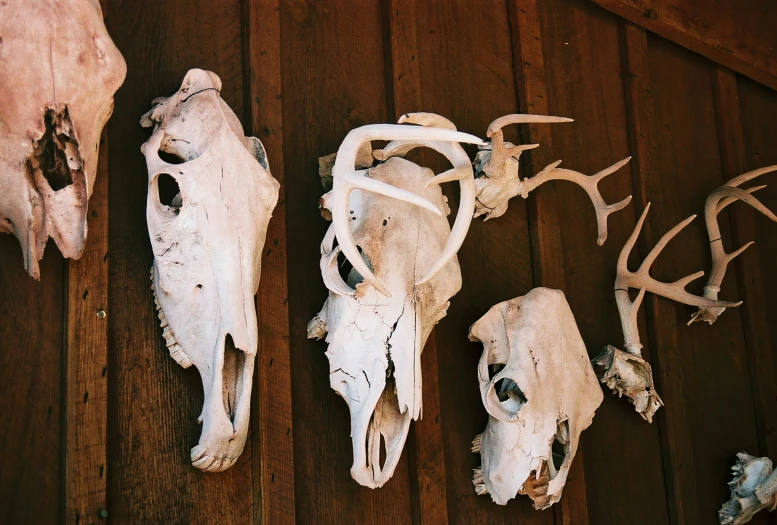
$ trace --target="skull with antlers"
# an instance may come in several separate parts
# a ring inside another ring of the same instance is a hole
[[[686,285],[705,274],[701,271],[687,276],[672,283],[664,283],[653,278],[650,274],[650,267],[670,240],[674,237],[694,219],[695,215],[691,216],[674,227],[662,237],[641,263],[637,271],[633,272],[628,269],[628,258],[636,242],[650,208],[648,203],[631,235],[625,244],[619,256],[615,284],[615,297],[620,316],[625,342],[624,351],[609,345],[592,361],[600,380],[620,396],[625,394],[635,406],[636,411],[649,422],[663,403],[655,389],[650,365],[642,357],[637,315],[646,290],[679,303],[700,307],[730,307],[737,306],[741,303],[724,302],[694,295],[685,290]],[[629,289],[640,290],[633,302],[629,295]]]
[[[99,2],[95,0],[74,0],[69,2],[34,1],[0,2],[0,156],[0,233],[13,233],[21,244],[25,270],[35,279],[40,279],[39,266],[47,240],[51,236],[65,257],[79,259],[86,243],[88,201],[94,189],[101,132],[113,110],[113,95],[123,82],[126,72],[126,63],[106,31]]]
[[[308,324],[308,338],[327,338],[331,387],[346,400],[350,411],[353,452],[352,478],[370,488],[381,487],[395,472],[411,422],[422,414],[420,353],[433,327],[446,313],[450,298],[461,288],[461,273],[455,256],[466,234],[474,210],[475,190],[470,160],[458,142],[481,144],[480,138],[456,131],[448,121],[432,114],[410,114],[399,121],[423,126],[391,125],[368,125],[351,131],[340,146],[332,169],[333,189],[322,201],[331,213],[332,223],[321,245],[321,272],[330,294],[319,314]],[[429,147],[446,156],[453,168],[434,177],[431,171],[401,157],[412,148]],[[461,187],[461,206],[452,230],[442,210],[448,209],[438,183],[457,179]],[[355,161],[364,144],[374,140],[393,140],[374,156],[383,162],[365,169],[355,169]],[[342,277],[339,266],[347,261],[352,266]]]
[[[521,152],[538,147],[538,144],[516,145],[504,141],[502,127],[512,124],[573,122],[570,118],[536,115],[512,114],[501,117],[490,124],[487,133],[492,143],[482,146],[475,160],[477,199],[475,216],[486,215],[486,220],[501,216],[506,211],[509,199],[517,195],[527,199],[529,193],[545,182],[553,180],[564,180],[572,182],[583,188],[591,199],[596,212],[598,227],[598,245],[603,245],[607,237],[607,219],[609,215],[624,208],[631,200],[631,195],[612,205],[606,204],[598,189],[599,182],[629,162],[630,156],[592,176],[587,176],[576,171],[558,168],[561,160],[551,164],[533,177],[521,179],[519,172],[519,160]]]

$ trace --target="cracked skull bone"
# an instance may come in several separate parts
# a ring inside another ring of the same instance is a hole
[[[68,2],[49,0],[2,2],[0,6],[0,164],[0,232],[15,234],[21,245],[25,270],[36,279],[40,278],[39,265],[48,238],[52,237],[65,257],[79,259],[83,251],[87,232],[87,205],[94,188],[101,132],[113,110],[113,95],[123,82],[126,72],[126,63],[106,31],[99,2],[95,0],[75,0]]]
[[[470,328],[470,340],[482,342],[484,349],[478,367],[478,377],[482,401],[489,415],[485,431],[473,440],[473,451],[481,453],[482,467],[475,470],[473,481],[478,494],[490,494],[494,502],[504,505],[517,494],[527,494],[532,500],[536,509],[546,508],[559,500],[579,444],[580,434],[591,424],[595,411],[603,401],[603,395],[572,313],[562,291],[536,287],[524,296],[497,304]]]
[[[332,213],[333,221],[322,243],[321,274],[330,293],[321,311],[308,325],[308,338],[326,338],[332,388],[347,402],[350,411],[353,452],[352,477],[362,485],[373,488],[381,487],[392,475],[400,458],[411,420],[420,418],[422,406],[420,354],[433,326],[446,314],[450,298],[461,288],[461,274],[455,252],[461,239],[454,235],[442,210],[447,211],[446,201],[430,170],[402,158],[393,156],[384,162],[361,172],[353,169],[359,147],[371,140],[409,141],[408,147],[428,146],[437,149],[451,160],[461,180],[463,194],[474,188],[469,160],[459,144],[432,141],[455,141],[480,142],[478,138],[453,131],[413,126],[373,125],[352,130],[338,152],[333,171],[333,191],[322,200]],[[358,260],[347,257],[353,266],[344,278],[340,274],[338,256],[346,254],[346,247],[357,254]],[[463,215],[468,223],[473,212],[470,207]],[[453,231],[462,229],[460,221]]]
[[[142,118],[141,125],[155,129],[142,148],[147,163],[149,179],[147,220],[154,257],[151,273],[153,289],[165,340],[172,357],[185,368],[193,363],[201,375],[205,397],[201,415],[202,431],[198,445],[191,450],[191,461],[196,468],[211,472],[229,469],[243,450],[248,430],[253,369],[258,343],[258,328],[254,300],[259,284],[262,252],[269,220],[278,198],[279,184],[270,174],[263,146],[257,138],[244,136],[239,120],[220,96],[221,82],[215,73],[194,69],[188,72],[178,92],[166,99],[157,99],[155,107]]]

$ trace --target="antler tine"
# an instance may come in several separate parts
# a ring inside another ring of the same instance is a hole
[[[501,132],[502,127],[513,124],[532,123],[550,123],[573,122],[573,119],[562,117],[527,114],[510,114],[498,118],[490,124],[487,131],[487,135],[489,138]]]
[[[453,167],[429,180],[425,186],[456,180],[460,181],[460,200],[458,212],[448,240],[440,256],[422,278],[415,283],[420,286],[432,279],[456,254],[463,243],[472,220],[475,206],[476,192],[473,169],[468,156],[460,144],[455,142],[423,141],[407,143],[403,141],[396,141],[389,144],[383,151],[403,151],[405,155],[411,149],[417,147],[428,147],[437,151],[446,157],[451,163]],[[399,123],[416,124],[424,126],[435,126],[443,129],[456,130],[455,125],[447,119],[434,113],[419,113],[406,113],[399,119]]]
[[[575,183],[584,189],[592,202],[596,212],[598,233],[597,243],[600,247],[607,240],[607,221],[609,215],[626,207],[633,200],[631,195],[618,202],[608,205],[604,200],[598,188],[598,183],[605,177],[615,172],[629,162],[632,157],[628,157],[593,175],[588,176],[573,170],[557,168],[561,161],[551,164],[535,176],[524,180],[521,194],[524,198],[537,187],[543,183],[552,180],[565,180]]]
[[[743,252],[753,243],[749,242],[731,253],[725,251],[718,222],[718,214],[726,207],[736,201],[745,202],[766,216],[773,221],[777,222],[777,217],[751,194],[767,186],[762,185],[744,189],[736,187],[763,174],[777,170],[777,166],[769,166],[748,172],[735,178],[713,191],[708,197],[705,203],[705,221],[710,245],[712,260],[712,266],[709,278],[704,290],[704,296],[711,299],[717,299],[728,265],[733,259]],[[712,325],[717,318],[726,309],[721,307],[716,308],[702,307],[690,317],[689,325],[702,319]]]
[[[370,191],[417,205],[441,214],[433,204],[415,194],[363,176],[365,171],[355,169],[355,157],[361,145],[365,142],[375,140],[390,140],[460,142],[479,144],[483,144],[481,139],[472,135],[446,129],[397,125],[378,124],[364,126],[352,130],[345,138],[339,149],[332,171],[333,185],[331,200],[332,220],[335,234],[338,240],[340,249],[355,269],[363,276],[364,280],[385,296],[391,297],[390,293],[376,278],[365,262],[357,248],[348,223],[348,206],[350,194],[355,188]]]

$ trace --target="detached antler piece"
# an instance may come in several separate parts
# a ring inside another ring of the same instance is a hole
[[[633,232],[621,251],[617,264],[617,273],[615,283],[615,296],[625,340],[624,351],[609,345],[592,361],[600,380],[621,397],[624,393],[635,406],[636,411],[649,422],[663,402],[655,391],[650,364],[642,359],[641,352],[642,345],[638,331],[637,313],[644,297],[646,291],[685,304],[700,307],[730,307],[737,306],[742,303],[723,302],[693,295],[684,289],[692,281],[705,274],[701,271],[684,277],[672,283],[665,283],[657,280],[650,276],[650,268],[666,245],[673,238],[694,219],[695,214],[681,222],[664,235],[645,258],[635,273],[628,269],[628,258],[636,242],[650,207],[648,203]],[[633,302],[629,296],[629,289],[640,290]]]
[[[605,177],[613,173],[629,162],[630,156],[592,176],[588,176],[572,170],[558,168],[561,160],[549,165],[534,177],[521,179],[519,173],[519,157],[523,151],[537,147],[537,144],[521,145],[517,146],[504,141],[502,128],[508,124],[525,123],[539,123],[572,122],[569,118],[521,114],[503,116],[490,124],[487,134],[491,139],[491,144],[483,148],[478,154],[475,161],[477,194],[477,204],[475,216],[486,215],[486,219],[500,216],[506,211],[508,200],[517,194],[526,199],[529,193],[545,182],[552,180],[566,180],[579,185],[585,190],[592,202],[596,211],[598,227],[598,235],[597,244],[601,246],[607,239],[607,219],[610,214],[624,208],[631,200],[631,195],[616,204],[607,205],[598,189],[598,183]]]
[[[738,460],[732,468],[734,479],[729,483],[731,494],[731,499],[723,505],[718,514],[720,525],[741,525],[750,521],[755,514],[763,509],[774,510],[777,505],[777,499],[775,495],[777,491],[777,471],[773,470],[772,460],[765,457],[758,458],[743,452],[737,454]]]
[[[725,251],[717,218],[719,213],[733,202],[740,201],[747,203],[773,221],[777,222],[777,217],[751,194],[766,187],[763,185],[741,190],[738,186],[766,173],[777,171],[777,164],[748,172],[731,180],[711,193],[708,197],[705,204],[705,219],[712,255],[712,268],[707,284],[704,289],[704,298],[717,299],[728,264],[751,245],[753,241],[730,253]],[[723,307],[702,307],[694,313],[688,325],[698,321],[705,321],[709,324],[713,324],[718,317],[726,309]]]
[[[461,272],[455,254],[464,239],[474,211],[474,176],[470,160],[459,142],[482,143],[477,137],[456,132],[451,122],[432,114],[404,115],[400,122],[436,126],[369,125],[351,131],[340,147],[332,168],[333,190],[321,200],[321,206],[330,210],[333,222],[321,243],[321,274],[330,294],[321,310],[308,325],[308,338],[326,338],[332,388],[347,402],[350,413],[353,457],[351,476],[362,485],[376,489],[390,479],[400,459],[411,421],[420,418],[422,409],[420,354],[433,327],[446,314],[450,298],[461,288]],[[453,168],[435,177],[432,171],[400,157],[411,149],[419,146],[434,148],[449,160]],[[461,187],[461,206],[453,228],[447,223],[448,208],[438,182],[457,179]],[[387,147],[373,154],[380,161],[374,166],[363,157],[364,145],[373,140],[389,140]],[[326,164],[322,164],[322,174],[326,175]]]

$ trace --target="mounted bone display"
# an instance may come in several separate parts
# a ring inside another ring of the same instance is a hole
[[[193,68],[188,72],[178,92],[169,98],[156,100],[154,108],[142,118],[141,125],[155,129],[141,149],[146,158],[149,180],[147,220],[154,257],[151,280],[164,338],[171,355],[184,368],[194,364],[202,378],[205,400],[199,420],[203,425],[199,444],[191,450],[191,463],[201,470],[215,472],[230,468],[242,452],[248,431],[253,370],[258,341],[258,328],[254,300],[259,284],[262,252],[269,220],[278,198],[280,184],[271,176],[263,146],[257,138],[244,136],[239,120],[220,96],[221,80],[213,73]]]
[[[25,269],[35,280],[40,278],[39,265],[48,237],[53,238],[62,254],[68,258],[79,259],[84,249],[87,235],[87,205],[94,188],[101,132],[113,110],[113,95],[123,82],[126,74],[125,61],[107,33],[99,2],[95,0],[74,0],[67,2],[48,0],[26,0],[0,3],[0,130],[0,232],[15,234],[21,245]]]
[[[321,270],[329,295],[321,311],[308,325],[308,338],[326,338],[332,388],[347,402],[350,411],[353,452],[352,478],[371,489],[382,486],[393,475],[406,440],[411,420],[420,418],[422,409],[420,353],[434,325],[446,314],[450,299],[461,287],[461,272],[455,255],[466,234],[474,207],[474,182],[470,160],[458,142],[482,143],[477,137],[442,128],[401,125],[370,125],[352,130],[342,142],[332,168],[333,190],[321,200],[334,220],[321,243]],[[450,160],[454,168],[435,177],[432,171],[393,154],[421,146],[434,148]],[[447,218],[448,208],[438,183],[444,180],[460,180],[462,207],[451,230]],[[394,140],[376,157],[387,159],[374,166],[357,170],[358,151],[372,140]],[[405,117],[404,122],[427,123],[428,114]]]
[[[524,296],[495,305],[470,328],[470,340],[483,342],[483,353],[478,366],[478,377],[482,401],[489,415],[485,431],[474,439],[472,451],[481,453],[482,466],[475,470],[473,481],[478,494],[489,494],[495,503],[503,505],[518,494],[526,494],[532,499],[535,509],[545,509],[559,500],[583,430],[591,424],[595,411],[603,401],[603,394],[589,360],[586,348],[563,292],[547,288],[535,288]]]
[[[616,203],[607,205],[598,189],[599,182],[628,163],[631,157],[624,159],[592,176],[588,176],[573,170],[559,168],[561,160],[549,165],[536,175],[532,177],[521,179],[519,171],[519,161],[521,152],[538,147],[538,144],[516,145],[504,141],[502,127],[512,124],[573,122],[570,118],[536,115],[513,114],[501,117],[490,124],[486,135],[492,140],[488,145],[481,147],[474,162],[476,178],[477,198],[475,217],[485,214],[485,220],[501,216],[507,209],[509,199],[517,195],[527,199],[529,193],[545,182],[553,180],[563,180],[573,182],[584,189],[593,203],[596,213],[598,228],[597,245],[603,245],[607,237],[607,220],[609,215],[624,208],[631,200],[631,195]]]
[[[605,384],[620,397],[626,395],[635,406],[635,410],[649,422],[663,403],[655,389],[650,365],[642,357],[637,315],[646,291],[685,304],[700,307],[732,307],[741,304],[719,301],[693,295],[684,289],[689,283],[705,274],[702,270],[671,283],[659,282],[650,275],[650,268],[665,246],[694,219],[694,215],[681,222],[664,235],[648,254],[635,272],[628,270],[628,258],[637,240],[650,208],[648,203],[630,237],[625,244],[619,256],[614,290],[625,341],[624,351],[609,345],[592,361],[601,382]],[[632,302],[629,293],[629,289],[637,289],[638,293]]]
[[[718,214],[729,205],[737,201],[741,201],[750,205],[773,221],[777,222],[777,217],[751,194],[766,187],[765,185],[742,189],[739,186],[761,175],[777,170],[777,166],[767,166],[736,177],[714,191],[708,197],[705,204],[705,221],[711,248],[712,262],[712,267],[708,281],[704,289],[704,297],[713,300],[718,299],[718,294],[729,263],[751,245],[753,240],[731,253],[726,253],[723,245],[723,241],[717,218]],[[725,309],[724,307],[702,307],[694,313],[688,325],[698,321],[704,321],[711,325]]]
[[[749,522],[755,514],[764,509],[772,511],[777,507],[777,471],[773,470],[772,460],[765,457],[758,458],[743,452],[737,454],[738,460],[732,468],[734,479],[729,483],[731,494],[731,499],[723,505],[718,514],[720,525],[741,525]]]

